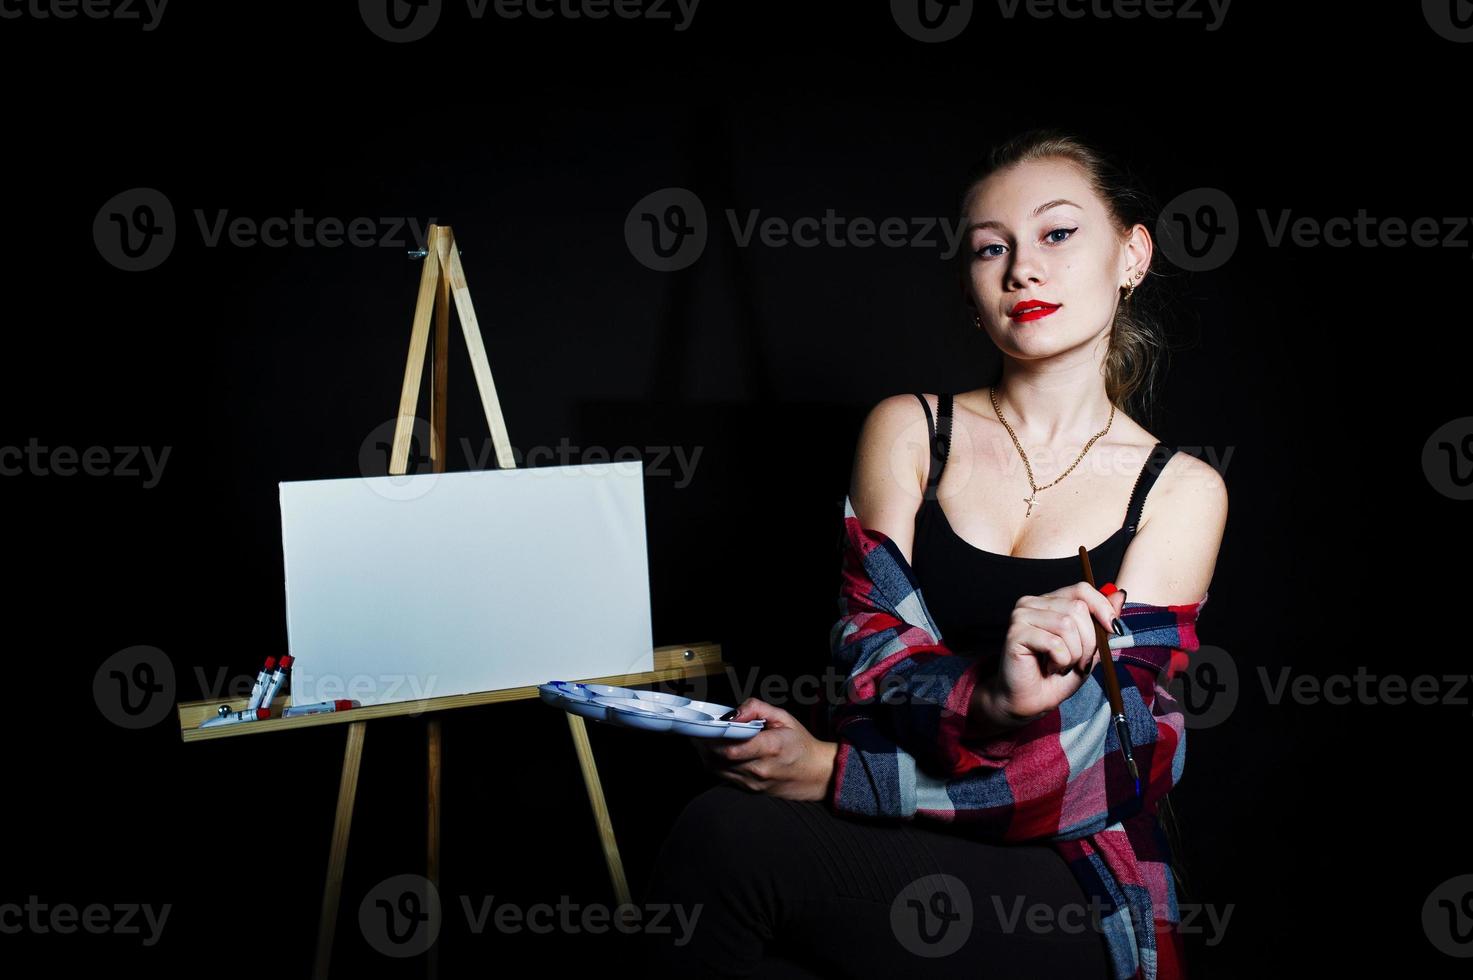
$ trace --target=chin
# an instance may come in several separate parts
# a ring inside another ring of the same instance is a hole
[[[1021,332],[1015,331],[1011,337],[1014,349],[1021,355],[1032,358],[1038,358],[1068,351],[1076,348],[1089,339],[1084,337],[1070,337],[1057,332],[1050,334]]]

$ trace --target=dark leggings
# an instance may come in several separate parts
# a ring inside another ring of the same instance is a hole
[[[835,978],[882,976],[1016,978],[1067,977],[1076,980],[1108,976],[1106,950],[1079,884],[1057,852],[1045,844],[994,844],[972,839],[937,823],[882,823],[835,815],[825,803],[786,801],[721,782],[695,797],[683,810],[661,848],[641,901],[670,906],[663,931],[648,927],[641,938],[653,976]]]

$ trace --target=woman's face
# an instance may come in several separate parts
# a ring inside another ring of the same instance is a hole
[[[1048,158],[1022,163],[995,173],[978,183],[967,197],[964,225],[968,228],[970,289],[984,329],[1001,350],[1018,358],[1037,359],[1080,347],[1101,336],[1110,326],[1121,286],[1146,267],[1130,251],[1080,170],[1066,159]],[[1056,308],[1045,316],[1028,316],[1018,305],[1038,300]],[[1142,225],[1133,241],[1150,250]]]

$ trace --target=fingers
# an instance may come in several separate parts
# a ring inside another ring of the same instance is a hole
[[[768,754],[767,742],[763,738],[763,733],[759,733],[753,737],[732,743],[718,746],[715,750],[718,755],[727,760],[733,762],[747,761]]]
[[[1094,621],[1091,616],[1091,611],[1087,603],[1080,599],[1069,600],[1069,610],[1071,621],[1077,633],[1081,654],[1074,663],[1074,669],[1086,675],[1092,668],[1094,655],[1098,647]]]
[[[757,706],[766,704],[756,698],[747,698],[738,705],[730,720],[734,722],[749,721],[757,717],[764,717]]]
[[[1082,600],[1089,611],[1089,615],[1099,622],[1108,634],[1113,632],[1112,620],[1118,616],[1120,607],[1113,599],[1115,594],[1121,594],[1120,604],[1124,602],[1124,593],[1113,593],[1108,597],[1086,582],[1080,581],[1040,598],[1053,599]],[[1091,629],[1089,644],[1094,645],[1093,634]]]
[[[710,751],[718,758],[729,764],[737,764],[777,754],[781,750],[782,742],[777,731],[763,731],[747,739],[739,740],[711,739],[712,747]]]
[[[1074,628],[1062,614],[1044,614],[1056,617],[1050,620],[1058,625],[1054,628],[1046,628],[1031,622],[1026,624],[1020,639],[1030,650],[1044,654],[1051,669],[1045,672],[1062,672],[1069,669],[1077,658],[1064,637],[1060,635],[1061,631],[1073,632]]]
[[[713,744],[709,750],[713,760],[708,770],[719,778],[753,792],[765,792],[770,785],[769,780],[771,763],[767,760],[777,758],[781,747],[774,736],[763,738],[769,733],[760,733],[752,738],[737,742],[716,739],[708,740]]]
[[[737,712],[731,720],[744,722],[763,718],[767,723],[767,727],[802,727],[790,713],[783,709],[754,697],[746,699],[738,708]]]
[[[1095,645],[1093,633],[1081,631],[1081,619],[1088,627],[1088,610],[1078,600],[1051,595],[1041,597],[1025,597],[1034,601],[1019,611],[1024,622],[1058,636],[1065,644],[1067,651],[1067,660],[1059,666],[1066,668],[1077,665]]]

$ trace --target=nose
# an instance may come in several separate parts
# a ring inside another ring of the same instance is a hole
[[[1042,284],[1046,281],[1043,267],[1037,256],[1029,251],[1014,252],[1015,258],[1008,271],[1008,288],[1014,290],[1022,289],[1032,285]]]

